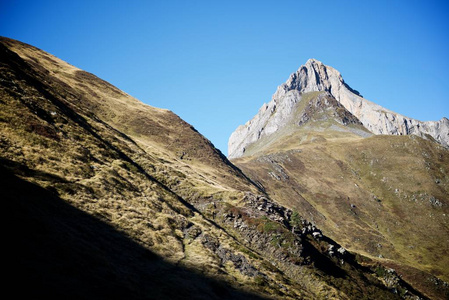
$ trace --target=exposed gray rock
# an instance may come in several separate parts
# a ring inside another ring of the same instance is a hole
[[[342,247],[340,247],[337,251],[342,255],[344,255],[346,253],[346,249]]]
[[[429,202],[430,202],[432,206],[437,207],[442,207],[443,205],[443,203],[439,200],[432,196],[429,198]]]
[[[186,238],[194,239],[198,237],[202,232],[201,228],[199,226],[191,224],[184,230],[184,234]]]
[[[321,238],[322,236],[321,232],[317,231],[313,231],[315,232],[312,232],[312,236],[317,239]]]
[[[259,274],[256,268],[250,264],[246,258],[241,254],[235,253],[231,250],[222,246],[217,238],[207,234],[202,235],[202,244],[207,248],[216,254],[220,259],[223,265],[229,261],[233,263],[234,267],[238,270],[244,275],[248,276],[253,277]]]
[[[449,121],[446,117],[438,121],[428,121],[424,122],[409,118],[396,113],[365,99],[356,91],[352,89],[346,84],[338,71],[314,59],[310,59],[294,73],[291,74],[286,83],[280,85],[268,104],[263,104],[256,116],[245,124],[240,126],[231,134],[228,145],[228,152],[229,158],[236,158],[243,155],[247,146],[263,137],[272,134],[284,126],[291,116],[295,106],[301,100],[301,96],[305,93],[317,91],[323,91],[329,93],[370,131],[375,134],[404,135],[414,134],[426,138],[430,136],[445,147],[449,147]]]

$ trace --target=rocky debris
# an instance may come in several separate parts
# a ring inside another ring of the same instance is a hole
[[[287,209],[286,208],[271,201],[267,198],[265,196],[255,195],[251,193],[247,193],[242,201],[249,207],[257,210],[260,212],[270,220],[284,224],[289,220],[292,213],[292,211]]]
[[[346,249],[342,247],[341,247],[337,249],[338,250],[336,251],[342,255],[344,255],[346,253]]]
[[[243,201],[250,207],[256,209],[260,212],[263,212],[266,217],[270,220],[281,223],[293,233],[299,236],[304,236],[309,234],[318,239],[323,237],[322,231],[316,227],[316,225],[308,221],[301,217],[299,224],[293,225],[291,223],[292,219],[293,211],[273,202],[264,196],[256,195],[251,193],[247,193]]]
[[[423,122],[403,116],[380,106],[363,98],[358,92],[350,88],[344,81],[341,75],[337,70],[314,59],[310,59],[290,76],[286,82],[278,87],[271,100],[268,104],[263,104],[256,115],[244,125],[239,126],[230,136],[228,144],[228,152],[229,158],[236,158],[244,155],[244,148],[265,136],[271,135],[286,125],[295,111],[296,104],[301,101],[303,94],[311,92],[325,92],[323,97],[328,100],[327,106],[331,98],[336,100],[343,109],[337,110],[344,113],[335,117],[345,125],[356,122],[360,122],[370,131],[375,134],[406,135],[416,135],[426,138],[431,137],[444,146],[449,148],[449,120],[445,117],[438,121],[429,121]],[[296,122],[302,124],[310,120],[312,111],[319,107],[323,108],[326,103],[320,100],[306,109]]]
[[[277,180],[280,180],[285,181],[289,179],[289,176],[281,165],[281,163],[285,160],[291,161],[289,160],[291,159],[287,156],[283,157],[279,157],[279,155],[269,154],[271,155],[262,156],[258,158],[257,159],[258,162],[265,163],[269,164],[273,169],[273,170],[267,173],[273,178]]]
[[[400,279],[394,269],[389,268],[389,269],[386,270],[386,273],[383,279],[384,279],[385,282],[387,287],[392,288],[393,288],[399,283]]]
[[[315,225],[305,220],[302,221],[302,227],[303,225],[301,232],[302,235],[313,234],[311,235],[315,238],[320,238],[323,236],[321,230],[317,228],[316,227]]]
[[[338,258],[341,264],[342,264],[347,260],[349,259],[346,255],[347,252],[345,248],[337,244],[335,244],[329,243],[327,252],[329,256]]]
[[[394,269],[382,266],[383,265],[378,265],[371,268],[375,275],[382,281],[386,288],[387,288],[392,292],[399,295],[402,299],[417,300],[428,299],[426,298],[422,298],[422,295],[402,279],[402,275],[397,274],[397,273]],[[434,280],[439,283],[434,283],[437,285],[444,282],[437,278],[432,276],[428,281]],[[447,290],[447,282],[445,287],[442,286],[442,290]]]
[[[442,200],[438,199],[434,196],[429,194],[425,192],[423,193],[417,193],[411,194],[408,198],[411,200],[409,201],[425,203],[427,202],[432,206],[435,208],[440,208],[446,205],[446,203]]]
[[[318,239],[322,237],[322,234],[320,232],[316,231],[314,232],[312,232],[312,236],[316,239]]]
[[[301,264],[305,262],[302,256],[303,245],[300,235],[291,232],[289,221],[292,211],[285,208],[272,202],[264,196],[247,193],[242,202],[243,206],[229,208],[221,214],[224,224],[228,224],[238,231],[238,232],[247,243],[246,245],[258,251],[265,253],[274,259],[280,262],[289,262],[295,264]]]
[[[267,251],[274,255],[279,261],[290,261],[296,264],[306,264],[307,262],[303,253],[303,239],[307,236],[321,243],[327,243],[329,248],[327,252],[329,256],[337,258],[341,264],[351,259],[346,249],[334,241],[324,235],[321,230],[312,223],[290,210],[273,202],[268,198],[264,196],[247,193],[242,202],[245,208],[236,209],[232,209],[223,214],[225,223],[232,224],[234,229],[237,229],[251,247],[260,251]],[[253,219],[260,220],[266,218],[262,223],[258,223]]]
[[[234,267],[238,270],[243,274],[250,277],[255,277],[253,276],[259,275],[259,271],[249,263],[245,257],[241,254],[235,254],[230,250],[226,248],[220,246],[217,250],[217,254],[220,259],[222,260],[222,264],[224,264],[229,261],[233,263]]]
[[[237,270],[239,270],[242,274],[250,277],[254,277],[260,274],[255,267],[251,265],[245,257],[241,254],[236,254],[231,250],[221,245],[218,238],[212,236],[208,234],[203,234],[201,240],[202,244],[208,249],[215,253],[220,259],[223,266],[228,262],[231,262]]]
[[[437,286],[441,286],[446,289],[449,289],[449,283],[446,282],[436,277],[432,276],[433,277],[429,277],[428,280],[429,281],[432,283]]]
[[[439,200],[432,196],[429,199],[430,204],[435,207],[442,207],[443,205],[443,203]]]
[[[216,252],[216,251],[220,245],[218,238],[215,237],[208,234],[203,234],[202,237],[201,241],[203,245],[204,246],[208,249],[214,252]]]
[[[184,232],[184,236],[185,238],[196,239],[202,232],[201,228],[198,226],[191,223],[190,223],[188,227],[182,232]]]
[[[216,211],[217,222],[225,228],[232,229],[246,247],[272,261],[274,267],[291,277],[304,266],[313,265],[317,250],[339,265],[349,264],[357,268],[358,264],[354,255],[349,252],[342,246],[323,234],[319,228],[293,211],[273,202],[265,195],[259,195],[248,192],[240,202],[238,207],[233,205],[215,202],[213,207]],[[220,244],[219,239],[206,233],[201,233],[193,226],[188,225],[184,232],[189,235],[196,236],[205,247],[217,255],[222,265],[230,263],[240,272],[244,275],[255,278],[267,278],[267,275],[257,270],[244,255]],[[406,290],[403,280],[393,271],[380,267],[383,271],[378,275],[380,279],[392,292],[403,295],[407,295],[408,299],[413,299],[413,293]],[[310,252],[311,247],[317,249]],[[207,208],[203,205],[197,207]]]

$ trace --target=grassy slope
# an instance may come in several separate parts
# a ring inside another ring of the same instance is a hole
[[[9,230],[7,251],[9,262],[5,271],[9,274],[4,288],[17,298],[109,299],[219,299],[225,298],[240,299],[266,299],[256,295],[232,288],[216,275],[214,279],[207,275],[199,273],[198,268],[169,263],[165,257],[158,255],[139,240],[128,236],[100,219],[101,216],[93,216],[73,207],[50,191],[16,176],[7,169],[0,165],[0,182],[5,211],[14,230]]]
[[[237,253],[246,248],[219,227],[212,223],[182,197],[191,194],[197,197],[217,195],[217,198],[239,197],[244,193],[228,186],[222,187],[227,183],[245,186],[248,191],[255,190],[238,171],[231,165],[201,136],[188,125],[168,111],[149,108],[130,98],[131,104],[139,106],[148,113],[142,121],[152,122],[157,131],[153,143],[155,150],[162,142],[164,131],[157,124],[175,120],[180,133],[196,142],[198,149],[184,148],[186,153],[181,161],[177,155],[177,136],[165,151],[148,150],[131,138],[92,113],[94,109],[89,98],[63,81],[58,80],[34,58],[32,66],[20,59],[17,55],[2,48],[3,53],[1,69],[0,120],[1,124],[0,147],[1,165],[7,169],[6,174],[14,174],[24,181],[45,189],[47,196],[38,197],[26,190],[17,190],[14,186],[4,185],[8,199],[37,205],[50,194],[57,200],[61,199],[72,206],[113,226],[118,232],[152,253],[163,258],[164,262],[155,263],[154,269],[160,265],[184,267],[204,275],[193,277],[189,293],[181,297],[203,298],[195,292],[197,288],[206,290],[214,298],[223,298],[219,290],[232,288],[241,289],[268,297],[267,293],[260,290],[253,278],[239,273],[233,264],[223,265],[216,255],[203,245],[204,237],[220,237],[220,245]],[[205,183],[216,179],[206,176],[208,170],[198,157],[203,149],[207,160],[214,161],[221,166],[223,173],[215,180],[221,180],[220,184]],[[111,87],[105,90],[101,87],[91,93],[108,92],[111,96],[102,98],[110,106],[130,97]],[[42,235],[53,241],[55,235],[52,222],[44,214],[37,222],[50,223]],[[48,55],[35,49],[17,42],[7,40],[6,43],[28,51],[37,51],[36,57]],[[89,249],[91,241],[80,233],[81,238],[74,238],[73,243],[84,245],[81,249]],[[160,285],[161,290],[171,290],[175,285],[184,286],[182,276],[176,284],[176,276],[174,282]],[[54,268],[44,269],[42,274],[48,271],[49,275],[63,278],[67,275]],[[71,67],[66,68],[66,64],[55,63],[55,57],[50,57],[52,68],[72,71]],[[45,259],[45,245],[33,244],[44,256],[29,263],[43,263],[39,259]],[[111,269],[124,268],[122,261],[105,260],[111,265]],[[154,292],[149,289],[140,294],[137,298],[154,297]],[[76,213],[69,216],[72,223],[76,223],[76,216],[83,215]],[[142,288],[139,282],[130,282],[132,288]],[[131,252],[129,260],[139,260],[139,250],[135,258]],[[216,278],[203,287],[206,278]],[[98,84],[102,80],[94,79],[92,85]],[[268,277],[267,288],[274,281]],[[81,232],[91,231],[82,225]],[[110,234],[93,230],[93,234]],[[218,292],[213,292],[218,279]],[[101,284],[106,285],[110,284],[106,278]],[[88,261],[80,260],[80,263],[90,265]],[[88,271],[99,277],[96,270]],[[117,95],[122,95],[125,99],[116,99]],[[198,235],[188,234],[193,229]],[[85,81],[84,85],[91,87],[90,82]],[[122,108],[122,114],[133,113],[126,111]],[[291,293],[297,295],[292,285]],[[148,273],[141,276],[156,276]],[[47,283],[42,288],[50,288]]]
[[[206,176],[217,179],[216,185],[233,186],[241,189],[249,183],[241,178],[245,177],[206,139],[201,135],[190,125],[168,110],[152,107],[144,104],[119,90],[108,83],[91,74],[76,68],[38,49],[19,42],[7,40],[8,46],[16,52],[34,68],[41,71],[39,75],[41,80],[45,80],[45,76],[49,76],[50,89],[56,94],[64,96],[67,104],[77,111],[81,111],[84,116],[98,120],[118,131],[132,137],[134,142],[144,151],[151,154],[155,154],[162,159],[169,159],[174,169],[183,169],[187,165],[193,168],[199,174],[188,174],[198,180]],[[182,159],[189,161],[185,164]],[[218,166],[212,169],[211,166]]]
[[[449,246],[448,232],[449,160],[448,150],[435,143],[413,136],[375,136],[365,139],[352,133],[332,129],[331,124],[338,126],[331,118],[326,120],[312,121],[302,127],[284,129],[271,137],[268,144],[265,139],[249,147],[251,155],[232,161],[254,180],[261,183],[273,199],[297,211],[314,222],[330,236],[349,249],[385,263],[394,262],[397,269],[404,265],[403,275],[419,285],[419,281],[429,281],[431,276],[412,274],[412,270],[416,269],[435,275],[446,281],[449,279],[447,250]],[[421,287],[429,293],[435,288],[429,284]],[[439,297],[437,292],[432,296]]]

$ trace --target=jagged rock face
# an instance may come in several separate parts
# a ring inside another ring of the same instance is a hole
[[[352,114],[361,121],[364,126],[374,134],[406,135],[413,134],[425,137],[429,135],[444,146],[449,147],[449,121],[446,117],[438,121],[430,121],[424,122],[409,118],[384,108],[363,98],[357,91],[350,88],[344,81],[341,75],[337,70],[314,59],[310,59],[290,76],[286,83],[280,85],[269,103],[262,106],[256,116],[244,125],[239,127],[231,134],[228,145],[228,154],[231,159],[242,156],[246,146],[256,141],[265,135],[269,135],[283,127],[295,104],[301,100],[301,94],[317,91],[326,91],[338,101]]]

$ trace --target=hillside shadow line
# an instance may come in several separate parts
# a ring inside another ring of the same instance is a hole
[[[225,282],[210,278],[188,268],[180,267],[165,261],[158,255],[140,245],[108,224],[72,206],[48,190],[18,177],[4,166],[0,164],[0,184],[2,195],[3,211],[8,224],[6,249],[8,262],[5,274],[7,274],[6,291],[11,292],[14,298],[58,299],[265,299],[256,295],[235,289]]]

